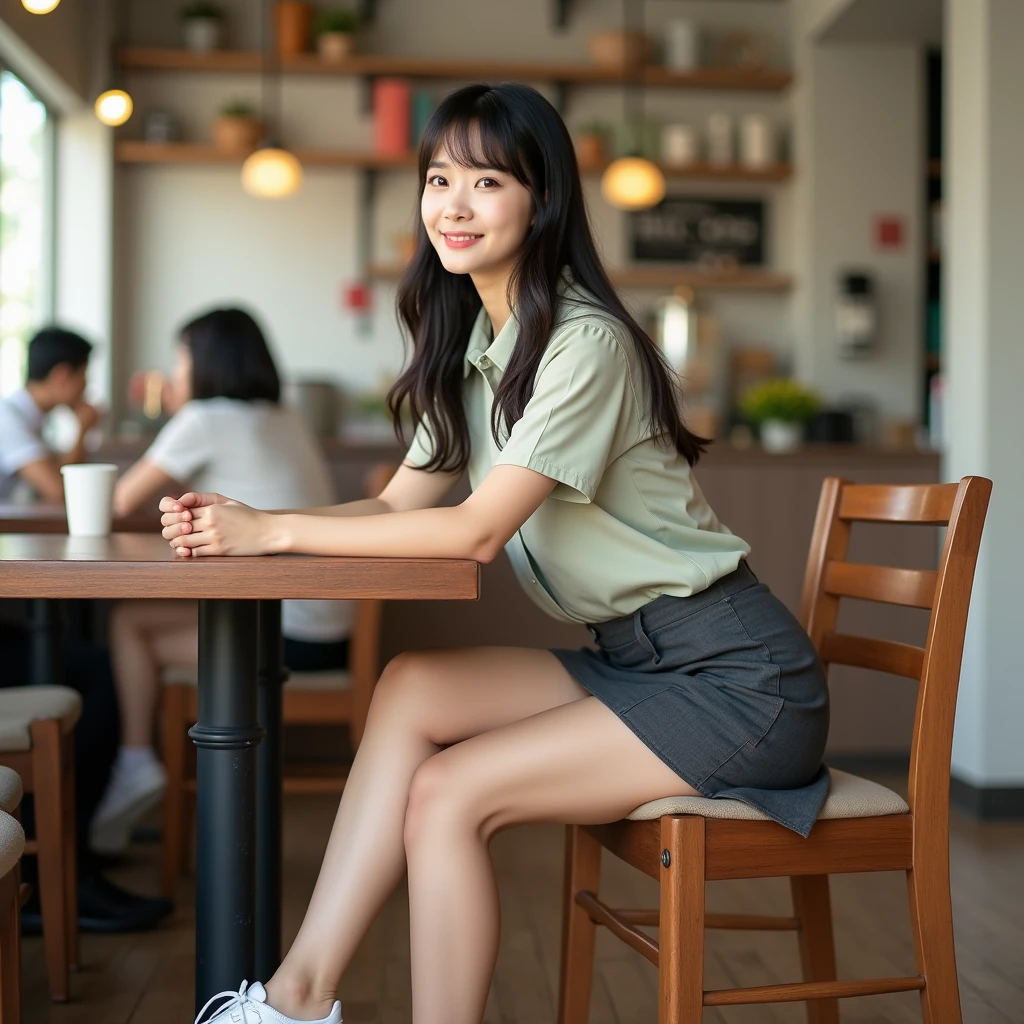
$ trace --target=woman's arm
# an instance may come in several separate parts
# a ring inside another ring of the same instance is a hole
[[[249,555],[291,552],[325,555],[468,558],[481,562],[490,562],[547,497],[557,482],[531,470],[510,466],[497,466],[470,497],[458,506],[437,508],[401,507],[403,498],[410,497],[397,482],[402,475],[401,470],[378,499],[392,514],[354,514],[343,519],[297,514],[271,515],[234,504],[203,506],[194,510],[190,532],[170,539],[179,553],[195,555]],[[435,475],[404,467],[417,476]]]
[[[114,516],[127,516],[138,510],[149,499],[153,498],[158,494],[172,490],[179,492],[184,489],[182,485],[153,462],[142,456],[116,483],[114,498]]]

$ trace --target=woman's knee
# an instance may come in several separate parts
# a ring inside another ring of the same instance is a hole
[[[482,835],[487,815],[483,808],[479,788],[454,756],[446,756],[443,752],[424,761],[415,772],[410,787],[404,833],[406,849],[410,853],[439,837],[443,839],[462,834]]]
[[[417,652],[403,652],[392,658],[385,667],[374,689],[369,712],[368,726],[373,719],[385,716],[391,719],[396,713],[411,716],[422,723],[430,705],[431,674],[429,653]]]

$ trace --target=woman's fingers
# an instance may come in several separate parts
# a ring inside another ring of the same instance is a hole
[[[193,528],[191,523],[187,522],[178,522],[163,528],[162,535],[165,540],[172,541],[179,537],[189,534]]]

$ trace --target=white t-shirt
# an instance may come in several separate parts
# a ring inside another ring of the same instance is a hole
[[[18,473],[25,465],[48,458],[52,454],[42,438],[44,414],[26,388],[21,388],[0,402],[0,500],[9,498],[18,483]]]
[[[297,412],[265,401],[249,402],[234,399],[220,398],[190,401],[163,427],[144,457],[181,483],[197,491],[219,493],[259,509],[302,508],[330,505],[336,500],[326,465],[316,441]],[[354,607],[347,601],[284,601],[282,609],[282,631],[287,638],[312,642],[335,642],[350,635]]]

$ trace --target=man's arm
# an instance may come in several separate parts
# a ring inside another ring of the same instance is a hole
[[[55,503],[63,502],[64,497],[63,482],[56,459],[51,457],[33,461],[23,466],[17,471],[17,475],[28,483],[43,501]]]

